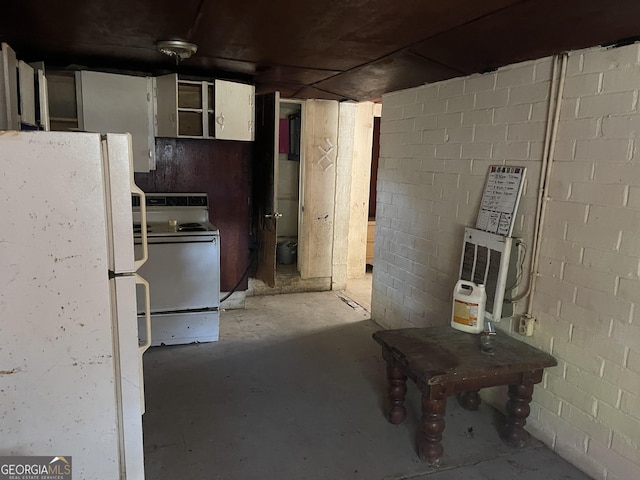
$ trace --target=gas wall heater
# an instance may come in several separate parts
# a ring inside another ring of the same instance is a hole
[[[460,272],[460,279],[471,281],[477,284],[485,284],[487,298],[485,310],[485,318],[498,322],[504,316],[511,316],[513,312],[512,304],[504,305],[505,291],[509,274],[509,269],[512,245],[512,238],[466,227],[462,253]]]

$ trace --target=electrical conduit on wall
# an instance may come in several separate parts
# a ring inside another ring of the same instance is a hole
[[[551,177],[552,167],[562,100],[566,75],[566,69],[568,54],[564,53],[554,58],[551,82],[551,87],[548,113],[539,183],[533,236],[533,240],[530,269],[530,277],[526,291],[512,300],[513,304],[527,297],[527,307],[524,315],[524,319],[530,319],[532,313],[536,282],[539,275],[539,260],[543,229],[549,200],[548,194]],[[560,72],[557,79],[558,64],[560,64]]]

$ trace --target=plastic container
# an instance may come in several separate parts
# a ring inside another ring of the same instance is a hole
[[[484,315],[486,299],[486,293],[484,285],[464,280],[459,280],[455,286],[453,297],[453,304],[451,326],[456,329],[469,333],[477,334],[482,332],[484,328]]]
[[[282,241],[277,243],[276,254],[276,259],[277,263],[287,265],[295,263],[297,255],[297,243],[290,241]]]
[[[496,346],[496,332],[490,320],[486,320],[484,323],[484,328],[480,335],[481,352],[488,355],[494,355]]]

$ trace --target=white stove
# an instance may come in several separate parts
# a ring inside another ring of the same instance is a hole
[[[209,220],[207,195],[203,193],[146,193],[146,206],[148,258],[140,273],[152,284],[151,296],[152,346],[218,341],[220,280],[219,275],[219,231]],[[142,211],[139,204],[139,197],[133,197],[134,244],[137,249],[142,249]]]

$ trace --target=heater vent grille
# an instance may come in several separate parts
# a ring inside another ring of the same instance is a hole
[[[512,238],[498,235],[471,228],[466,228],[461,260],[460,279],[471,281],[478,284],[484,284],[487,296],[485,314],[488,319],[498,322],[502,317],[502,312],[512,244]]]

